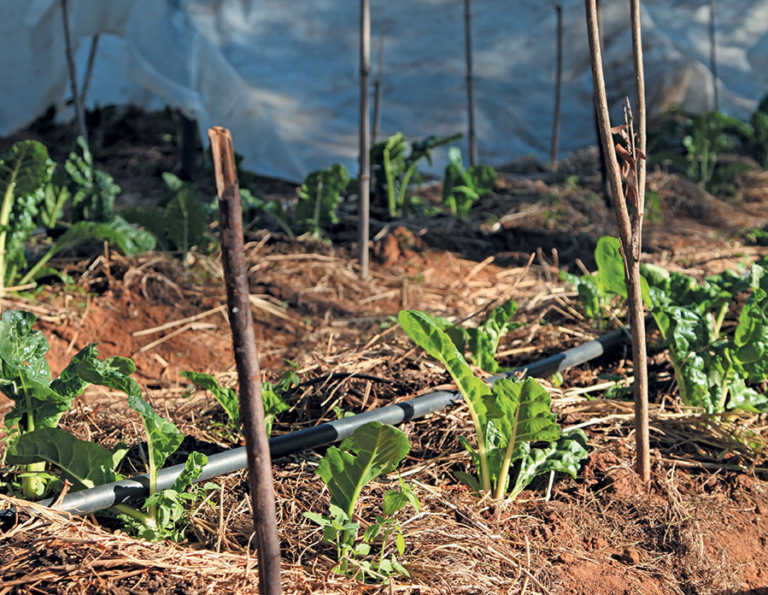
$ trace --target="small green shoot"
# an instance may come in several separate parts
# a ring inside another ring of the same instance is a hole
[[[230,430],[239,432],[241,427],[238,396],[236,391],[231,388],[221,386],[217,379],[209,374],[190,371],[182,371],[181,375],[189,380],[198,388],[209,391],[223,408],[228,417]],[[269,382],[262,382],[262,396],[264,409],[266,432],[269,437],[275,419],[278,414],[290,408],[288,404],[283,401],[282,396],[289,390],[298,384],[298,377],[293,371],[289,369],[275,386]]]
[[[363,580],[367,578],[382,580],[395,574],[409,576],[408,572],[398,561],[394,553],[387,556],[389,540],[393,535],[398,556],[403,556],[405,549],[405,542],[395,514],[409,504],[418,512],[421,504],[410,486],[400,479],[400,490],[389,490],[384,497],[382,512],[364,533],[362,543],[357,539],[360,526],[353,520],[356,507],[363,487],[378,476],[392,471],[398,466],[409,450],[408,440],[404,433],[394,427],[376,422],[372,422],[359,428],[338,447],[329,447],[316,472],[328,487],[331,499],[328,516],[306,511],[304,516],[319,525],[323,531],[323,540],[336,546],[337,572]],[[378,558],[373,560],[366,559],[371,553],[371,546],[377,539],[381,541]]]

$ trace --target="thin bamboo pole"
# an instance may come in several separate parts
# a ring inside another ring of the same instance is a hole
[[[78,135],[83,137],[87,144],[88,138],[85,122],[83,101],[78,89],[76,70],[74,60],[68,13],[68,0],[60,0],[65,38],[65,50],[69,73],[71,91],[73,103],[75,108],[76,120]]]
[[[378,68],[377,75],[374,81],[374,96],[373,123],[372,142],[377,143],[380,134],[381,116],[382,88],[383,84],[383,61],[384,39],[384,34],[382,31],[379,36],[378,51]]]
[[[591,65],[600,138],[607,160],[607,172],[613,196],[625,267],[625,277],[628,295],[628,314],[632,337],[633,361],[635,378],[634,385],[637,470],[645,484],[650,482],[649,432],[648,427],[648,382],[644,314],[641,290],[639,265],[641,250],[642,217],[644,207],[643,196],[639,195],[639,182],[637,178],[637,161],[644,159],[645,155],[639,155],[634,144],[634,134],[630,113],[625,110],[625,130],[630,147],[624,158],[629,167],[626,196],[622,184],[622,179],[615,148],[612,144],[612,136],[602,64],[602,54],[599,41],[596,0],[585,0]],[[631,13],[639,15],[639,7],[633,6],[640,0],[631,0]],[[629,197],[633,212],[631,220],[626,198]],[[636,27],[639,33],[639,18]]]
[[[638,0],[630,0],[630,5],[633,51],[633,60],[634,64],[636,93],[635,104],[638,122],[638,147],[645,159],[640,159],[638,165],[638,192],[644,204],[646,181],[646,172],[647,158],[646,109],[644,75],[640,5]]]
[[[471,28],[471,0],[464,0],[465,43],[466,63],[466,76],[468,120],[468,133],[470,164],[473,166],[477,165],[478,159],[478,154],[476,137],[475,122],[474,96],[473,89],[473,68],[472,51]]]
[[[359,248],[359,260],[362,278],[367,278],[369,274],[369,247],[370,201],[370,133],[368,92],[368,83],[370,68],[370,0],[361,0],[360,25],[360,100],[359,163],[359,232],[358,236]]]
[[[92,37],[83,84],[80,95],[84,107],[92,76],[98,44],[100,37],[99,33]]]
[[[714,111],[719,111],[718,77],[716,50],[716,32],[715,11],[714,0],[709,0],[710,17],[709,24],[710,56],[710,61],[711,75],[713,94]]]
[[[222,261],[226,286],[228,311],[239,383],[239,405],[246,445],[248,468],[248,482],[251,499],[258,552],[259,592],[263,595],[277,595],[281,594],[280,571],[280,552],[276,520],[270,450],[266,432],[261,387],[261,380],[249,297],[250,293],[243,249],[242,209],[231,135],[228,129],[216,126],[208,130],[220,209]]]
[[[558,151],[560,127],[561,104],[562,92],[562,69],[563,47],[562,38],[563,34],[562,15],[562,4],[555,4],[556,18],[556,61],[555,84],[555,94],[554,111],[550,153],[550,166],[553,171],[557,170],[558,160]]]

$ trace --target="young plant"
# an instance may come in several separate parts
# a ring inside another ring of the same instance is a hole
[[[39,497],[52,487],[54,476],[45,472],[47,464],[54,467],[79,490],[118,480],[117,466],[127,451],[123,447],[112,452],[96,444],[81,440],[56,427],[60,418],[90,383],[121,391],[128,395],[128,404],[141,415],[147,435],[147,460],[150,482],[150,497],[144,505],[146,512],[121,504],[116,509],[141,523],[143,537],[161,538],[177,536],[178,505],[184,498],[178,494],[198,476],[206,460],[202,454],[193,453],[185,471],[170,490],[157,491],[157,475],[168,456],[177,450],[183,437],[173,424],[156,414],[142,398],[139,384],[129,375],[136,371],[132,360],[117,356],[99,361],[95,344],[90,344],[75,355],[59,377],[52,381],[49,368],[44,356],[48,350],[48,343],[40,332],[31,329],[36,319],[30,313],[7,310],[0,319],[0,390],[16,403],[4,419],[9,434],[5,460],[10,464],[25,466],[21,476],[22,493],[26,498]]]
[[[19,272],[26,269],[26,244],[36,226],[35,221],[40,203],[43,197],[43,187],[49,181],[50,173],[47,149],[38,141],[23,141],[14,144],[6,155],[0,158],[0,294],[5,286],[13,285]]]
[[[376,144],[371,149],[371,172],[374,182],[374,192],[377,202],[382,203],[385,198],[390,217],[394,218],[402,214],[406,206],[406,195],[408,187],[418,172],[418,164],[424,158],[431,164],[431,152],[436,148],[461,138],[461,133],[444,137],[431,136],[421,141],[416,141],[411,144],[410,153],[406,156],[407,143],[403,134],[399,132],[384,141]]]
[[[768,335],[768,309],[766,268],[756,263],[746,278],[729,271],[705,278],[701,283],[689,276],[667,271],[659,266],[644,264],[641,268],[643,298],[650,311],[670,356],[682,402],[688,405],[703,407],[709,414],[735,408],[756,411],[768,411],[768,398],[749,386],[768,380],[768,367],[763,363],[768,356],[767,341],[763,338]],[[596,256],[598,271],[594,279],[594,287],[603,302],[616,295],[626,298],[626,290],[619,268],[622,261],[617,239],[605,237],[599,241]],[[723,333],[723,323],[737,295],[749,291],[749,297],[739,313],[737,325]]]
[[[90,384],[108,385],[108,380],[98,366],[124,368],[128,365],[122,358],[112,358],[96,364],[96,350],[91,344],[74,356],[59,378],[53,381],[45,356],[50,347],[41,332],[32,329],[36,317],[27,312],[6,310],[0,318],[0,391],[14,401],[14,406],[6,415],[4,421],[8,431],[8,451],[6,458],[11,461],[11,455],[23,440],[31,440],[26,436],[42,430],[55,429],[61,416],[69,409],[74,399]],[[26,498],[41,497],[47,488],[43,477],[36,475],[46,470],[45,458],[38,461],[18,463],[26,466],[22,481],[22,493]]]
[[[486,372],[494,373],[498,371],[499,367],[495,357],[500,340],[507,333],[521,326],[521,323],[511,321],[517,309],[516,301],[508,300],[497,307],[475,328],[466,328],[453,324],[442,318],[436,318],[435,320],[451,339],[461,353],[469,351],[473,362]]]
[[[379,475],[393,471],[406,455],[410,447],[406,435],[392,426],[371,422],[359,428],[338,447],[329,447],[324,458],[320,461],[316,473],[325,483],[330,493],[329,516],[306,511],[303,515],[323,528],[323,541],[336,545],[337,573],[363,578],[367,576],[379,579],[398,573],[409,576],[393,554],[387,559],[386,548],[388,539],[394,532],[397,551],[401,556],[405,549],[404,540],[394,515],[409,503],[418,511],[421,506],[410,488],[401,481],[401,490],[390,490],[385,494],[382,515],[365,531],[362,542],[356,541],[360,525],[353,520],[356,507],[363,487]],[[371,552],[371,544],[379,536],[383,537],[377,561],[364,560]]]
[[[492,389],[473,374],[460,351],[434,318],[424,312],[412,310],[400,312],[399,319],[402,328],[413,341],[445,366],[467,403],[475,428],[477,449],[473,448],[466,440],[460,439],[479,469],[479,477],[458,473],[459,479],[480,493],[492,493],[494,498],[514,497],[537,475],[548,470],[559,470],[575,476],[579,463],[587,454],[583,444],[579,448],[574,441],[586,444],[583,435],[562,436],[550,407],[550,397],[546,390],[530,377],[521,382],[504,379],[496,380]],[[520,460],[520,469],[510,491],[510,471],[512,464]],[[530,442],[548,442],[551,446],[541,451],[530,448]]]
[[[467,215],[473,203],[492,191],[495,184],[496,176],[495,169],[489,166],[477,165],[465,169],[462,162],[461,151],[455,147],[450,147],[449,152],[450,164],[446,167],[443,185],[443,204],[449,208],[452,215],[463,217]]]
[[[299,228],[302,232],[318,238],[323,236],[323,231],[331,225],[339,222],[336,210],[341,200],[341,197],[349,182],[349,176],[345,167],[341,164],[334,164],[330,168],[310,173],[299,190],[298,200],[295,211],[295,219]]]
[[[87,221],[108,222],[115,216],[115,199],[121,190],[110,175],[102,170],[95,168],[92,155],[84,138],[77,137],[77,150],[71,152],[64,166],[71,180],[72,192],[73,221]]]
[[[238,397],[237,392],[231,388],[221,386],[213,375],[191,371],[182,371],[181,375],[191,381],[197,388],[211,392],[227,414],[229,422],[229,428],[233,431],[240,432],[241,426]],[[282,396],[291,388],[298,384],[298,378],[293,371],[288,371],[275,386],[269,382],[262,382],[262,394],[267,436],[271,434],[272,424],[278,414],[289,409],[289,405],[283,401]]]
[[[164,172],[162,176],[169,190],[169,194],[163,206],[137,207],[124,212],[125,217],[131,222],[142,226],[154,235],[161,250],[179,252],[185,255],[193,247],[207,244],[208,217],[205,206],[198,196],[194,185],[183,181],[169,172]]]
[[[23,284],[33,281],[46,273],[56,273],[47,264],[52,258],[61,252],[72,249],[85,244],[102,244],[106,241],[112,246],[117,248],[125,255],[129,256],[149,251],[155,249],[155,239],[152,234],[131,224],[118,215],[107,222],[81,221],[73,224],[64,232],[41,258],[24,275],[18,283]]]

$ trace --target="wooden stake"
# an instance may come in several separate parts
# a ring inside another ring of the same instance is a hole
[[[629,110],[625,111],[625,125],[624,129],[629,149],[622,152],[626,173],[627,195],[622,186],[622,176],[615,149],[612,143],[612,132],[605,88],[597,16],[596,0],[585,0],[591,65],[600,138],[607,160],[607,172],[613,196],[625,268],[625,277],[628,295],[628,314],[631,331],[635,380],[634,385],[637,470],[645,484],[650,482],[649,432],[648,427],[648,386],[644,312],[641,290],[639,265],[641,250],[644,197],[639,194],[638,165],[645,157],[637,152],[634,143],[634,133]],[[638,0],[630,0],[632,15],[639,15]],[[628,196],[632,210],[631,219],[627,203]],[[639,33],[639,17],[636,28]]]
[[[85,122],[83,101],[78,89],[77,79],[72,47],[68,15],[68,0],[60,0],[65,38],[65,50],[68,67],[72,97],[75,109],[78,135],[83,137],[87,144],[88,140]]]
[[[465,42],[466,64],[466,80],[468,104],[468,134],[470,158],[470,164],[473,166],[477,165],[478,159],[475,125],[474,105],[473,82],[473,66],[472,53],[471,30],[471,0],[464,0],[465,14],[464,13],[465,26]]]
[[[91,42],[82,89],[80,94],[83,105],[85,104],[92,76],[96,53],[100,36],[98,33],[92,37]]]
[[[372,142],[375,144],[378,140],[380,132],[381,116],[382,87],[383,81],[383,66],[384,32],[382,31],[379,36],[378,51],[378,70],[377,75],[374,81],[374,97],[373,120]]]
[[[718,74],[716,52],[716,39],[715,16],[715,11],[714,0],[709,0],[710,15],[709,26],[710,54],[710,63],[712,79],[714,111],[719,111],[718,80]]]
[[[646,110],[642,40],[640,6],[638,0],[630,0],[630,6],[633,48],[633,58],[635,74],[636,92],[635,100],[638,123],[637,137],[640,151],[645,157],[638,162],[638,192],[644,204],[645,197],[647,157]]]
[[[229,130],[217,126],[208,130],[220,210],[222,259],[227,295],[228,311],[239,383],[239,405],[245,438],[248,467],[248,481],[254,517],[254,523],[258,549],[259,591],[262,595],[277,595],[281,594],[280,573],[280,552],[277,531],[270,452],[265,427],[259,365],[249,299],[249,288],[243,250],[242,210],[231,136]]]
[[[368,96],[368,82],[370,67],[370,0],[361,0],[360,27],[360,121],[359,148],[360,153],[359,164],[359,186],[360,190],[359,205],[359,232],[358,236],[359,248],[359,261],[361,268],[361,275],[364,279],[368,277],[369,270],[370,180],[370,130]]]
[[[563,46],[562,39],[563,35],[562,16],[562,4],[555,4],[556,18],[556,61],[555,84],[555,97],[553,123],[550,154],[550,166],[553,171],[557,170],[561,103],[562,79],[562,62]]]

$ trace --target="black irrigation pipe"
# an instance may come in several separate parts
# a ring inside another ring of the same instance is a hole
[[[460,402],[462,398],[458,392],[436,391],[410,400],[272,438],[269,443],[272,460],[298,451],[328,445],[350,436],[358,427],[373,421],[394,425],[429,414]],[[148,495],[149,479],[147,473],[131,478],[67,494],[56,504],[53,499],[44,500],[39,503],[59,510],[79,514],[87,514],[108,508],[132,498],[143,498]],[[597,339],[503,374],[491,377],[488,382],[524,371],[530,376],[545,377],[596,358],[608,352],[626,341],[628,337],[626,329],[619,329]],[[240,447],[210,456],[197,481],[200,482],[245,468],[247,463],[245,448]],[[184,463],[159,470],[157,482],[157,490],[170,488],[184,468]]]

